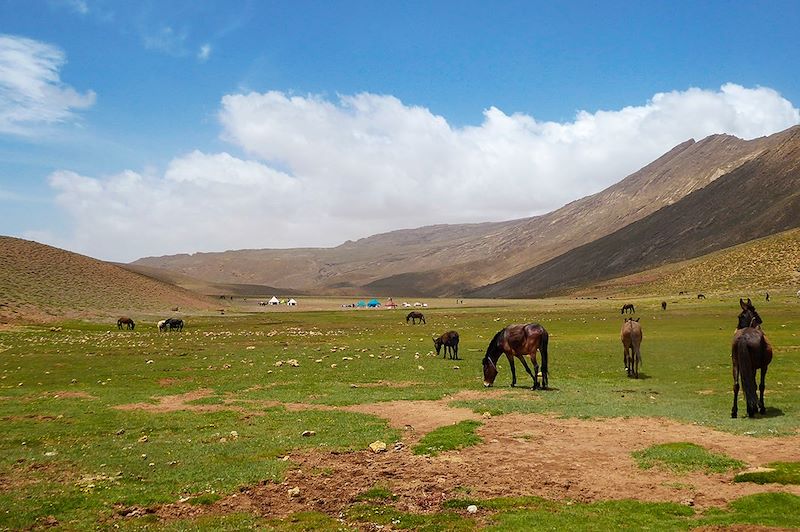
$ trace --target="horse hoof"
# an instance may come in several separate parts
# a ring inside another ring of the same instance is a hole
[[[766,409],[763,407],[759,409],[759,413],[762,415],[765,415],[766,413]]]
[[[731,414],[731,418],[735,418],[734,419],[738,417],[736,412],[732,412]]]

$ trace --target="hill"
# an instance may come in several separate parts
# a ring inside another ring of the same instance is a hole
[[[92,316],[114,316],[121,314],[154,313],[168,314],[173,306],[185,310],[210,310],[219,306],[217,303],[184,289],[132,272],[110,263],[34,242],[0,235],[0,323],[31,322],[46,322],[58,319]]]
[[[213,282],[259,284],[285,286],[316,293],[359,293],[423,295],[453,295],[465,293],[521,273],[571,250],[614,232],[702,188],[780,142],[779,134],[749,141],[725,135],[715,135],[698,142],[690,140],[680,144],[655,161],[601,192],[576,201],[546,215],[498,223],[443,225],[389,232],[327,249],[245,250],[143,258],[133,264],[164,268]],[[516,292],[509,290],[500,295],[513,296]]]
[[[563,292],[600,281],[695,257],[800,226],[800,128],[794,128],[780,136],[780,142],[773,144],[757,156],[672,205],[667,206],[611,234],[574,249],[540,265],[492,285],[476,290],[471,296],[486,297],[514,294],[521,298]]]
[[[800,229],[794,229],[732,247],[700,257],[609,280],[575,293],[582,295],[609,295],[618,294],[647,296],[651,295],[687,293],[694,294],[710,291],[717,292],[741,293],[744,288],[757,291],[788,289],[794,292],[800,287]]]

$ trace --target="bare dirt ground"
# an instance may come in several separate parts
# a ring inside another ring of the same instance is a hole
[[[733,474],[677,473],[656,469],[644,471],[638,468],[630,453],[658,443],[691,442],[758,467],[774,461],[794,461],[800,459],[800,435],[765,439],[730,434],[699,426],[655,418],[591,420],[565,419],[547,415],[513,414],[491,417],[447,405],[452,400],[470,398],[470,391],[436,401],[400,401],[350,406],[344,410],[369,413],[385,418],[392,426],[403,430],[402,444],[378,454],[368,449],[353,452],[307,451],[292,453],[287,459],[293,464],[282,482],[250,486],[205,508],[181,502],[147,510],[164,519],[187,518],[202,514],[244,511],[267,517],[282,517],[299,511],[318,510],[334,516],[354,502],[358,495],[375,486],[386,486],[398,498],[393,504],[400,510],[415,512],[438,511],[446,499],[533,495],[551,499],[568,499],[582,502],[631,498],[646,501],[669,501],[691,505],[699,509],[724,506],[736,498],[760,492],[784,491],[800,495],[800,486],[766,485],[733,482]],[[484,443],[434,457],[413,455],[409,447],[430,430],[467,419],[480,419],[484,424],[477,430]],[[159,400],[159,411],[196,408],[201,405],[185,405],[185,401],[205,396],[206,389]],[[151,409],[154,405],[138,404],[124,407]],[[299,494],[291,496],[288,490],[299,487]],[[310,408],[314,405],[294,405],[290,408]],[[226,405],[202,405],[222,409]]]

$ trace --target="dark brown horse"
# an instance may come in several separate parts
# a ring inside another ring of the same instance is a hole
[[[621,310],[621,314],[624,314],[626,311],[631,313],[635,313],[635,308],[633,304],[624,304]]]
[[[538,349],[542,354],[542,364],[541,368],[542,382],[541,387],[546,389],[548,385],[548,342],[549,336],[546,330],[539,324],[531,323],[530,324],[510,325],[496,333],[487,348],[486,354],[483,359],[484,387],[492,386],[498,373],[497,362],[502,354],[506,354],[510,365],[512,376],[512,387],[516,385],[516,379],[514,357],[519,358],[528,374],[533,378],[533,389],[539,388],[538,374],[539,370],[536,355]],[[534,366],[534,372],[532,373],[524,357],[529,356]]]
[[[667,306],[667,302],[662,300],[661,305],[662,310],[666,310]]]
[[[425,320],[424,315],[420,312],[416,311],[412,311],[407,315],[406,319],[407,323],[411,320],[412,324],[416,324],[417,320],[424,324],[426,323]]]
[[[135,323],[131,318],[127,317],[120,317],[117,321],[117,323],[118,329],[122,329],[124,324],[125,325],[127,329],[132,330],[135,328]]]
[[[440,352],[442,346],[444,346],[444,356],[446,357],[449,349],[450,353],[450,360],[459,360],[458,354],[459,334],[455,331],[449,331],[442,334],[440,337],[432,339],[436,350],[437,356]]]
[[[738,317],[737,328],[733,336],[732,349],[733,401],[731,417],[736,419],[738,412],[738,394],[741,383],[746,399],[748,417],[754,417],[756,411],[763,415],[766,411],[764,404],[765,376],[773,355],[772,348],[760,327],[762,321],[748,297],[746,302],[740,299],[740,306],[742,310]],[[757,396],[755,380],[756,372],[760,368],[760,397]]]
[[[628,377],[639,378],[639,366],[641,363],[641,355],[640,348],[642,340],[642,330],[638,319],[626,318],[621,330],[620,336],[623,347],[623,352],[624,364]]]

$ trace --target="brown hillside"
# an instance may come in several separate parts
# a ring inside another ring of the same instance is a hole
[[[705,292],[742,292],[747,290],[765,292],[772,290],[788,289],[793,292],[800,288],[800,229],[794,229],[771,236],[755,240],[703,256],[603,282],[595,286],[582,290],[579,295],[603,294],[648,295],[677,294],[682,291],[693,295]]]
[[[515,276],[476,291],[473,295],[482,297],[509,296],[525,297],[561,292],[607,279],[702,255],[738,244],[800,226],[800,128],[794,128],[780,137],[781,143],[772,145],[758,156],[679,201],[617,231]]]
[[[191,292],[129,271],[112,264],[35,242],[0,235],[0,323],[48,322],[57,319],[91,316],[110,316],[141,313],[169,313],[170,309],[177,306],[182,310],[209,310],[218,304]]]
[[[164,268],[213,282],[267,284],[323,293],[371,292],[385,294],[453,295],[507,278],[614,231],[684,197],[754,157],[778,141],[779,135],[748,141],[725,135],[716,135],[699,142],[687,141],[645,167],[604,191],[571,203],[547,215],[498,223],[431,226],[376,235],[330,249],[246,250],[144,258],[133,263]]]

